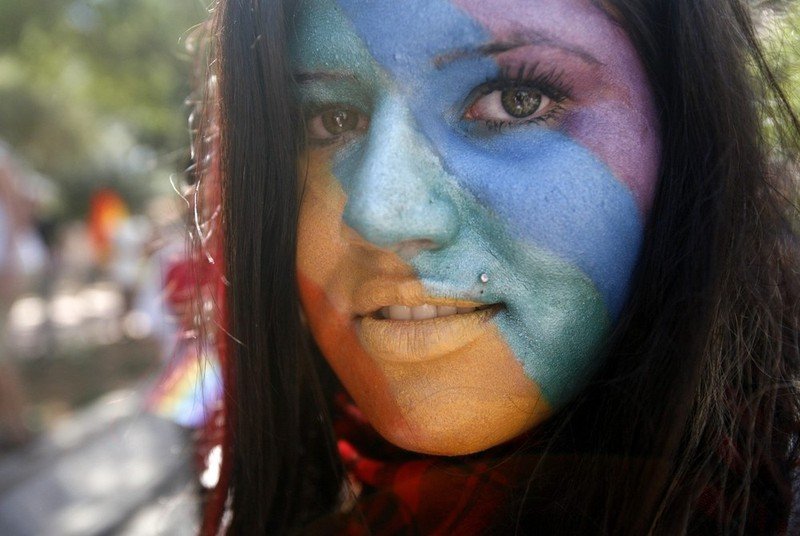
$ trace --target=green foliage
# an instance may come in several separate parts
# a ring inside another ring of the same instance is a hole
[[[787,91],[789,92],[789,97],[793,104],[795,110],[800,110],[800,5],[794,5],[793,10],[787,18],[784,27],[784,33],[783,38],[785,43],[783,52]]]
[[[765,45],[764,49],[779,84],[795,113],[800,115],[800,4],[792,2],[772,2],[765,11],[761,25],[761,31]],[[767,119],[766,132],[773,141],[779,144],[781,139],[787,141],[784,136],[793,135],[782,131],[779,126]]]
[[[63,217],[79,216],[84,207],[82,195],[102,186],[116,186],[134,206],[153,188],[168,188],[168,175],[182,166],[188,142],[184,101],[188,95],[192,60],[185,51],[184,35],[207,16],[204,4],[199,0],[0,0],[0,137],[8,141],[35,168],[53,178],[61,188]]]

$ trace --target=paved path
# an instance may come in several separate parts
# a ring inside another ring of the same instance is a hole
[[[69,419],[25,449],[0,458],[0,536],[118,535],[192,535],[197,533],[197,516],[191,467],[191,451],[185,431],[171,423],[142,411],[142,393],[135,391],[117,391],[106,396],[74,417]]]

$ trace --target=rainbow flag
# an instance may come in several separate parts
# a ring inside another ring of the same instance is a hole
[[[194,339],[185,338],[181,340],[170,364],[162,375],[147,402],[147,409],[184,427],[197,428],[203,425],[221,399],[222,393],[222,374],[216,354],[210,345],[201,343]]]

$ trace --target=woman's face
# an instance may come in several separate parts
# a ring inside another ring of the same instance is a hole
[[[299,166],[304,190],[299,227],[298,270],[302,303],[311,331],[327,360],[366,416],[386,439],[408,450],[445,455],[472,453],[506,441],[537,425],[576,394],[599,366],[601,349],[625,302],[656,182],[659,162],[659,128],[651,90],[635,50],[622,28],[591,0],[303,0],[291,46],[298,96],[306,118],[307,144]]]

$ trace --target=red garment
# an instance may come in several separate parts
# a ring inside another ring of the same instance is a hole
[[[349,509],[340,515],[340,523],[314,524],[313,534],[344,534],[350,536],[373,534],[405,534],[444,535],[502,534],[515,532],[520,506],[518,502],[542,457],[525,448],[530,434],[476,455],[450,458],[413,454],[390,445],[375,432],[355,405],[341,394],[336,400],[338,412],[335,422],[339,453],[345,465],[355,496]],[[725,499],[715,487],[709,486],[696,502],[691,525],[711,533],[738,527],[738,513],[725,504]],[[760,493],[753,493],[749,517],[746,521],[747,533],[785,534],[785,523],[776,521]],[[536,474],[536,479],[559,473],[557,467],[578,464],[581,454],[549,455],[550,469]],[[729,441],[720,450],[720,463],[725,464],[735,473],[742,470],[740,458]],[[536,503],[546,507],[558,503],[558,496]],[[539,521],[553,522],[546,514]],[[606,462],[614,463],[614,457],[608,456]]]
[[[379,436],[349,399],[341,394],[336,400],[337,412],[334,423],[339,453],[347,472],[350,494],[343,497],[341,510],[307,524],[299,533],[319,535],[459,535],[515,533],[520,512],[520,499],[542,458],[529,447],[529,435],[475,455],[449,458],[416,454],[395,447]],[[536,472],[535,480],[539,483],[543,479],[549,483],[534,493],[538,495],[533,502],[525,505],[526,514],[534,514],[536,526],[544,528],[542,533],[577,533],[562,524],[580,520],[592,512],[571,512],[567,517],[559,505],[559,493],[568,492],[570,485],[558,476],[575,471],[559,471],[573,467],[586,455],[566,453],[561,455],[549,454],[546,470]],[[715,534],[740,529],[740,512],[726,504],[725,493],[710,485],[697,499],[690,523],[694,533]],[[786,534],[786,522],[775,515],[774,505],[763,501],[764,493],[755,483],[751,500],[755,504],[745,522],[745,534]],[[720,462],[728,465],[736,473],[739,459],[730,443],[720,451]],[[226,494],[216,489],[217,496],[208,505],[221,513]],[[626,467],[625,459],[606,455],[604,461]],[[217,531],[208,525],[204,534],[215,535]],[[220,420],[209,428],[220,432]],[[548,489],[548,497],[540,495],[541,489]],[[221,436],[216,442],[226,443]]]
[[[419,455],[396,448],[382,439],[366,421],[358,409],[343,395],[337,398],[339,413],[335,423],[339,452],[347,471],[353,493],[351,508],[340,515],[339,523],[328,524],[325,533],[355,536],[365,534],[393,534],[458,535],[485,534],[496,525],[513,526],[515,512],[509,507],[511,499],[532,469],[533,458],[514,455],[523,443],[519,440],[477,455],[451,458]],[[317,531],[322,522],[313,527]]]

